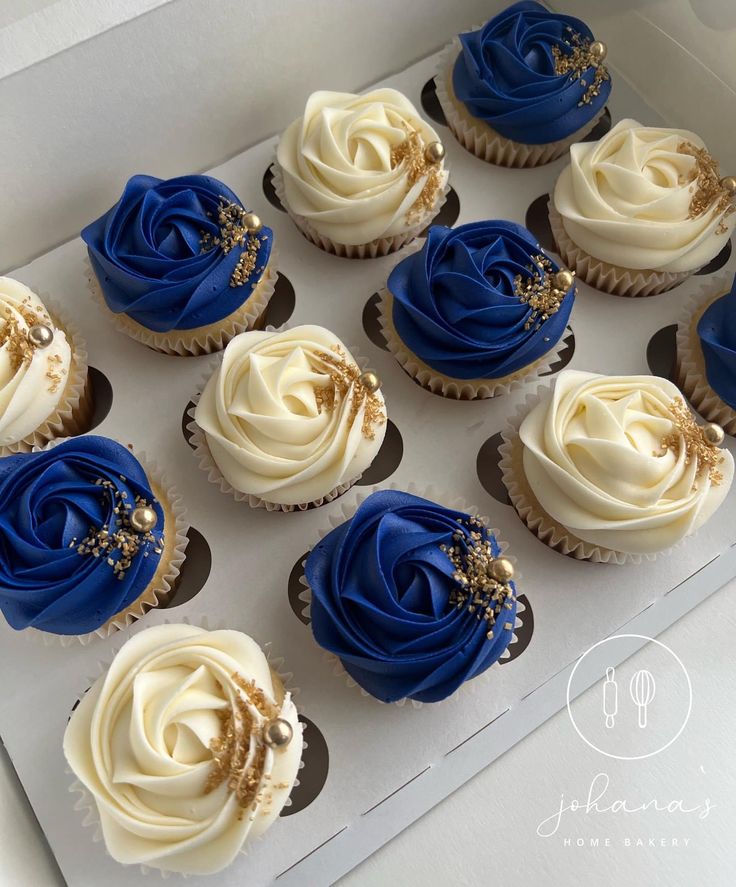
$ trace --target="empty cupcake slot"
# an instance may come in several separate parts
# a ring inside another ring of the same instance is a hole
[[[387,343],[382,331],[380,320],[379,302],[381,297],[379,293],[374,293],[368,300],[365,305],[362,314],[362,323],[364,331],[371,342],[378,347],[385,351],[388,350]]]
[[[522,594],[517,599],[517,616],[514,631],[515,638],[507,648],[506,653],[498,661],[499,666],[505,664],[519,657],[527,648],[531,640],[534,629],[534,618],[531,606],[526,596]]]
[[[186,558],[169,600],[165,605],[166,609],[179,606],[192,600],[201,590],[207,582],[212,567],[212,557],[210,547],[204,536],[194,527],[190,526],[187,532],[188,542],[186,550]]]
[[[501,471],[499,466],[500,456],[498,449],[502,442],[502,433],[497,432],[485,441],[479,449],[476,461],[476,469],[480,483],[489,495],[503,505],[511,505],[506,488],[503,483]]]
[[[669,379],[673,379],[675,375],[676,347],[676,340],[677,324],[672,324],[657,331],[650,339],[646,351],[646,359],[650,370],[653,375]]]
[[[92,366],[88,366],[88,374],[89,398],[91,405],[91,411],[86,422],[82,421],[82,431],[90,431],[98,427],[105,419],[109,413],[113,402],[113,391],[111,383],[103,372]]]
[[[421,92],[421,105],[424,111],[429,118],[440,125],[447,126],[447,119],[437,96],[435,77],[431,77],[423,86]]]
[[[574,354],[575,348],[575,336],[572,329],[569,325],[563,339],[564,347],[559,356],[550,366],[549,370],[540,373],[540,377],[544,377],[552,375],[559,372],[569,364]]]
[[[292,610],[297,617],[303,624],[308,625],[312,622],[309,614],[310,608],[310,592],[304,580],[303,582],[305,562],[310,552],[306,552],[299,557],[291,571],[288,581],[288,599]]]
[[[403,455],[403,441],[398,427],[388,418],[384,440],[378,453],[373,462],[356,483],[361,486],[369,486],[382,482],[394,473],[401,462]]]
[[[193,410],[196,405],[195,400],[190,400],[187,404],[183,412],[181,424],[182,432],[186,443],[194,450],[194,446],[192,442],[193,431],[188,427],[193,421],[189,414],[189,410]]]
[[[264,175],[262,182],[262,188],[265,196],[271,205],[281,212],[285,212],[285,209],[280,200],[275,190],[273,182],[273,175],[270,163]]]
[[[280,271],[277,277],[274,293],[267,306],[259,324],[259,328],[264,329],[269,326],[276,328],[280,327],[289,320],[295,310],[296,295],[292,282]]]
[[[300,714],[299,719],[304,728],[304,744],[302,756],[302,762],[295,785],[287,802],[279,815],[283,817],[292,815],[305,809],[318,797],[326,782],[329,770],[329,752],[327,743],[321,731],[309,718]]]
[[[543,194],[534,200],[527,209],[525,217],[525,226],[536,237],[539,244],[543,249],[552,252],[557,252],[557,248],[549,221],[548,205],[550,200],[550,194]]]
[[[732,241],[730,238],[715,258],[702,268],[694,273],[699,276],[711,274],[720,270],[726,265],[730,258],[732,251]]]

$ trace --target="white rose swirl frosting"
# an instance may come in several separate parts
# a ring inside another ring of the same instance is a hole
[[[16,444],[42,425],[54,412],[63,397],[72,358],[71,348],[63,331],[56,329],[40,298],[22,283],[7,277],[0,277],[0,445]],[[37,323],[53,329],[53,341],[45,348],[35,347],[28,339],[29,328]]]
[[[120,650],[106,674],[93,684],[73,713],[64,736],[64,752],[73,772],[95,798],[107,850],[119,863],[139,863],[165,870],[190,874],[211,874],[229,865],[246,840],[262,834],[278,816],[292,788],[301,759],[302,733],[291,697],[276,688],[265,656],[253,639],[237,631],[206,631],[187,624],[154,626],[131,638]],[[291,738],[285,745],[269,745],[268,723],[281,718],[291,727]]]
[[[208,447],[223,476],[234,489],[277,504],[294,505],[316,501],[342,484],[356,479],[371,464],[385,436],[385,409],[381,392],[370,393],[360,382],[360,370],[340,339],[320,326],[305,325],[278,332],[250,331],[237,336],[226,347],[221,364],[208,381],[195,411],[195,421],[205,434]]]
[[[674,383],[653,376],[608,376],[576,371],[562,371],[552,390],[524,419],[520,427],[524,472],[530,488],[544,510],[557,522],[584,541],[621,553],[644,554],[664,551],[701,527],[723,502],[733,481],[734,462],[729,451],[708,445]]]
[[[438,135],[403,94],[393,89],[383,88],[361,95],[323,91],[313,93],[308,99],[303,116],[295,121],[285,130],[278,145],[277,160],[282,173],[286,199],[291,211],[307,219],[319,233],[340,244],[357,245],[402,233],[432,212],[438,190],[444,187],[448,176],[441,163],[431,164],[424,160],[424,149],[429,143],[439,141]]]
[[[597,142],[574,144],[570,150],[570,164],[561,174],[554,190],[554,204],[570,237],[582,249],[595,258],[623,268],[677,273],[697,270],[709,262],[723,248],[736,222],[728,192],[720,186],[718,168],[698,136],[689,131],[642,126],[634,120],[624,119]]]

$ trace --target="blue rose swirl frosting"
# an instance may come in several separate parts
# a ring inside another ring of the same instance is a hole
[[[553,280],[560,267],[545,255],[528,229],[509,221],[480,221],[453,228],[432,226],[422,249],[399,263],[390,274],[387,287],[393,298],[392,318],[395,331],[407,347],[430,368],[454,379],[500,379],[542,358],[563,337],[574,300],[574,285],[564,293],[555,289]]]
[[[698,321],[697,330],[703,354],[708,384],[723,402],[733,409],[736,409],[736,276],[730,292],[718,299],[708,306]]]
[[[499,659],[511,641],[516,612],[516,593],[513,582],[498,583],[491,577],[494,561],[502,552],[492,532],[470,516],[404,492],[379,491],[366,498],[352,518],[335,529],[314,548],[306,562],[306,579],[312,591],[311,614],[313,634],[318,644],[338,656],[350,676],[371,695],[387,703],[409,698],[423,702],[437,702],[452,694],[463,683],[483,672]]]
[[[9,456],[0,459],[0,608],[9,624],[17,631],[30,627],[61,635],[84,635],[95,630],[136,601],[152,581],[161,556],[165,515],[138,460],[124,446],[102,436],[83,436],[63,442],[47,451]],[[137,533],[130,528],[129,512],[139,504],[154,508],[158,520],[152,532]]]
[[[149,330],[160,333],[176,330],[189,330],[220,321],[240,308],[249,297],[259,280],[271,254],[273,235],[268,227],[249,233],[240,223],[245,212],[236,195],[221,182],[208,176],[192,175],[166,180],[138,174],[129,180],[118,203],[100,218],[86,227],[80,235],[87,245],[91,263],[110,311],[125,314]]]
[[[605,68],[590,56],[589,47],[594,38],[589,28],[578,18],[552,13],[533,0],[523,0],[502,12],[476,31],[460,35],[462,49],[453,68],[452,84],[455,95],[475,118],[485,122],[503,137],[528,145],[546,144],[564,139],[581,129],[604,107],[612,87]]]

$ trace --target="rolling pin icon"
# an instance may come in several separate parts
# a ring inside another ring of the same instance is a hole
[[[603,712],[605,716],[605,726],[610,729],[614,727],[615,721],[615,717],[618,712],[618,689],[615,677],[615,672],[614,668],[609,666],[606,670],[606,678],[603,685]]]

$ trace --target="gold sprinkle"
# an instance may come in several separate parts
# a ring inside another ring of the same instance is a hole
[[[717,487],[724,477],[717,467],[724,460],[720,449],[708,443],[704,436],[702,427],[697,424],[692,413],[682,398],[676,398],[670,405],[669,410],[676,429],[664,436],[661,442],[662,452],[654,452],[654,456],[662,456],[671,450],[678,458],[683,447],[685,455],[684,462],[687,466],[695,459],[697,466],[696,477],[706,471],[712,484]]]
[[[687,140],[678,144],[678,152],[694,157],[694,174],[691,180],[695,184],[689,207],[688,218],[694,219],[710,211],[714,218],[721,216],[715,234],[726,234],[729,228],[725,223],[726,218],[736,210],[735,196],[724,187],[721,181],[718,161],[704,148],[699,148]]]
[[[407,194],[417,182],[426,177],[425,183],[418,197],[409,209],[406,217],[409,222],[434,208],[442,180],[441,173],[442,167],[440,163],[430,163],[425,156],[425,147],[417,131],[407,128],[407,136],[404,141],[392,148],[391,155],[391,165],[392,169],[405,163],[407,172]]]
[[[356,364],[345,359],[345,353],[341,347],[336,345],[332,349],[334,353],[320,352],[316,356],[322,363],[321,369],[330,376],[331,384],[314,389],[318,411],[333,412],[339,402],[343,402],[348,393],[352,390],[349,418],[349,424],[353,422],[363,405],[362,432],[365,438],[372,441],[375,437],[375,426],[382,424],[387,420],[381,400],[377,394],[367,389],[360,381],[361,371]]]
[[[581,35],[569,26],[567,27],[568,37],[561,45],[552,46],[556,75],[570,74],[572,80],[579,80],[584,93],[581,99],[578,103],[578,107],[591,103],[593,99],[599,95],[602,84],[610,79],[608,71],[601,59],[591,51],[592,40]],[[589,83],[583,77],[590,68],[594,69],[593,81]]]
[[[230,287],[244,286],[256,268],[261,239],[265,243],[266,235],[261,238],[245,224],[245,217],[249,214],[244,208],[221,197],[218,208],[218,223],[220,227],[220,233],[218,237],[208,232],[201,232],[200,245],[202,252],[218,247],[227,255],[233,249],[239,248],[243,251],[230,277]]]
[[[513,282],[515,296],[522,302],[528,304],[532,310],[530,315],[525,324],[525,329],[537,328],[559,310],[567,292],[556,288],[554,281],[554,267],[551,261],[543,254],[533,256],[533,264],[526,267],[531,277],[523,278],[521,274],[517,274]]]

